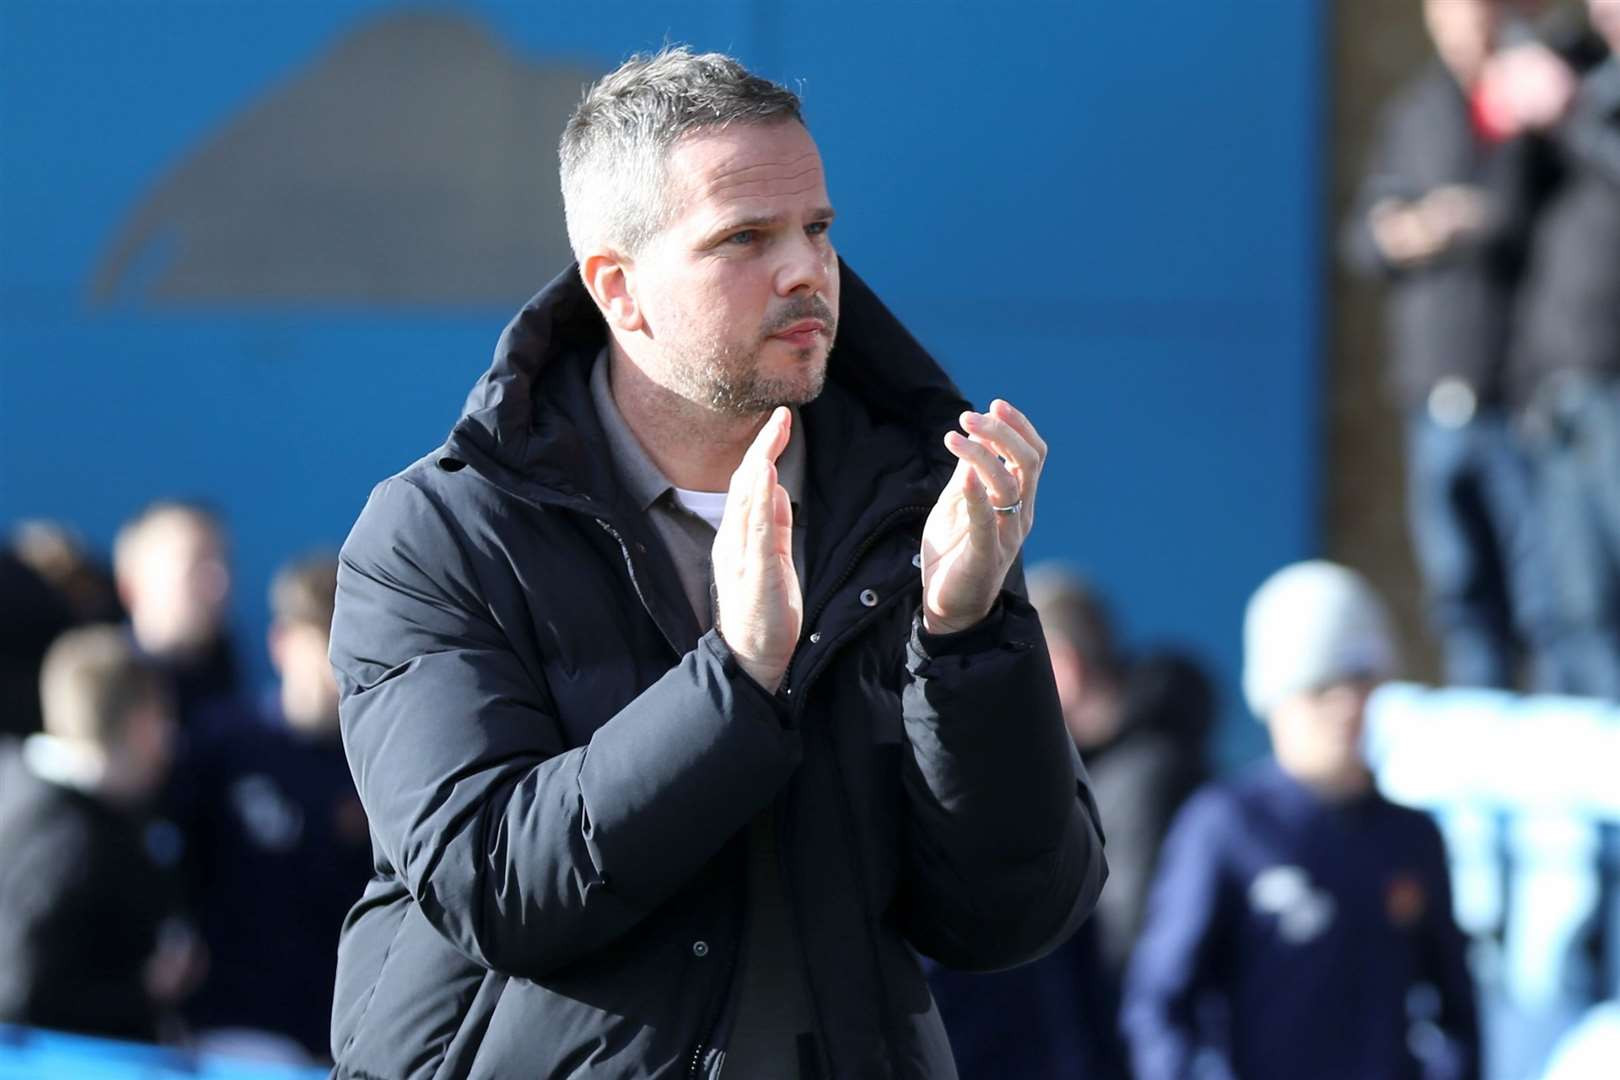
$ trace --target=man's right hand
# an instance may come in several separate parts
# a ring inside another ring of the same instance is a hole
[[[1369,223],[1375,240],[1384,258],[1395,265],[1406,265],[1431,259],[1474,236],[1487,226],[1490,211],[1487,199],[1478,188],[1461,184],[1448,184],[1434,189],[1415,201],[1385,199],[1374,205],[1369,213]]]
[[[792,415],[785,406],[774,410],[732,476],[725,509],[711,553],[717,601],[716,626],[740,665],[759,685],[772,692],[779,687],[795,648],[803,621],[803,602],[792,556],[792,507],[785,489],[779,483],[775,462],[789,442]]]

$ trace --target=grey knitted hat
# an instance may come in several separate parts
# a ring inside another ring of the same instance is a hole
[[[1364,578],[1346,567],[1320,560],[1295,563],[1273,574],[1251,597],[1245,613],[1243,691],[1253,713],[1263,719],[1282,701],[1297,693],[1354,677],[1385,678],[1395,673],[1395,649],[1384,605]]]

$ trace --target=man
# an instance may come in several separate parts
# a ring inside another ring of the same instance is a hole
[[[1449,684],[1516,687],[1522,644],[1535,662],[1534,680],[1543,689],[1557,689],[1563,664],[1541,535],[1534,521],[1529,461],[1508,415],[1504,369],[1511,311],[1547,147],[1529,128],[1557,119],[1561,65],[1545,48],[1526,42],[1502,51],[1511,6],[1504,0],[1425,0],[1422,11],[1439,59],[1400,93],[1387,110],[1375,158],[1350,222],[1350,252],[1361,269],[1385,279],[1390,382],[1406,418],[1408,517],[1413,544]]]
[[[332,646],[346,747],[373,833],[377,874],[344,927],[332,1029],[337,1076],[952,1077],[950,1050],[913,950],[967,969],[1013,966],[1055,948],[1086,916],[1106,876],[1094,806],[1064,731],[1038,622],[1020,594],[1016,558],[1031,525],[1045,445],[1025,417],[1005,402],[971,413],[947,378],[834,253],[822,163],[793,96],[720,55],[674,49],[630,60],[587,92],[560,146],[565,210],[577,262],[517,315],[446,445],[375,490],[342,552]]]
[[[1474,1080],[1481,1075],[1477,1010],[1463,935],[1454,921],[1448,868],[1439,830],[1424,813],[1388,802],[1376,791],[1360,747],[1365,708],[1375,682],[1391,675],[1396,655],[1382,603],[1360,575],[1335,564],[1313,560],[1283,568],[1257,589],[1245,612],[1243,690],[1251,708],[1267,725],[1275,757],[1234,778],[1211,783],[1184,805],[1165,842],[1141,938],[1129,967],[1122,1021],[1137,1080],[1171,1080],[1197,1074],[1245,1080],[1304,1077],[1320,1080]]]
[[[1620,255],[1620,34],[1620,0],[1587,0],[1591,26],[1608,51],[1583,71],[1571,112],[1555,133],[1557,152],[1552,184],[1531,242],[1525,286],[1519,297],[1510,361],[1538,469],[1539,503],[1534,519],[1545,535],[1558,614],[1570,655],[1559,691],[1620,700],[1620,470]]]
[[[335,944],[342,919],[370,876],[370,837],[338,736],[338,691],[327,654],[338,564],[331,555],[312,555],[280,568],[271,584],[269,650],[279,681],[276,696],[258,709],[214,713],[194,733],[179,770],[176,817],[185,834],[192,902],[211,958],[206,980],[187,1005],[187,1019],[201,1032],[258,1032],[293,1041],[315,1060],[328,1056]]]
[[[1093,916],[1108,982],[1117,990],[1137,935],[1160,845],[1177,809],[1208,777],[1206,745],[1214,720],[1214,689],[1196,661],[1173,652],[1157,652],[1134,658],[1120,654],[1108,608],[1082,578],[1058,563],[1033,567],[1028,577],[1029,595],[1045,630],[1066,725],[1087,767],[1094,794],[1112,839],[1109,882]]]
[[[164,670],[170,679],[180,722],[184,728],[211,707],[229,701],[238,689],[238,673],[226,626],[230,579],[223,528],[213,512],[198,504],[176,500],[159,500],[147,506],[120,529],[114,544],[114,569],[119,596],[129,613],[131,631],[138,648]]]
[[[172,921],[177,901],[170,844],[159,844],[145,812],[168,772],[174,733],[172,706],[162,680],[115,626],[97,626],[68,631],[47,652],[40,679],[45,731],[6,747],[0,758],[0,1021],[123,1038],[150,1039],[158,1036],[160,1015],[194,982],[196,949]]]

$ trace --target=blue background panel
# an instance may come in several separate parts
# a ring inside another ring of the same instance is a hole
[[[263,588],[278,561],[308,546],[339,543],[373,483],[427,451],[443,436],[511,311],[562,266],[562,255],[538,243],[498,264],[500,278],[397,301],[337,293],[163,296],[155,285],[190,246],[216,242],[287,194],[257,181],[322,144],[280,136],[278,156],[231,158],[244,132],[262,135],[289,101],[397,21],[425,13],[501,70],[573,88],[633,51],[673,40],[733,52],[758,71],[799,88],[829,171],[839,249],[980,403],[1000,394],[1026,407],[1054,447],[1029,555],[1065,558],[1089,572],[1113,599],[1131,640],[1170,641],[1200,650],[1228,688],[1227,760],[1253,753],[1259,734],[1237,715],[1235,686],[1242,601],[1269,570],[1317,549],[1321,5],[1297,1],[824,4],[809,9],[772,3],[452,4],[4,0],[0,23],[0,520],[56,516],[105,546],[121,518],[160,494],[203,496],[229,517],[239,575],[235,613],[247,657],[262,678]],[[514,178],[499,158],[524,139],[548,148],[558,133],[518,99],[506,128],[484,100],[438,130],[419,107],[353,114],[369,89],[358,80],[333,105],[360,144],[419,166],[432,131],[475,129],[455,152],[442,201],[454,205],[481,176],[506,176],[503,199],[544,190],[543,223],[515,211],[513,229],[555,235],[555,175]],[[299,175],[315,176],[260,244],[236,244],[233,271],[248,272],[302,223],[296,208],[349,199],[362,217],[391,189],[338,190],[354,176],[297,159]],[[163,211],[109,298],[94,286],[119,241],[170,189],[207,196]],[[456,87],[429,50],[413,53],[406,79]]]

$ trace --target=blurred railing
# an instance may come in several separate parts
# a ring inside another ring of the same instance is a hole
[[[1383,791],[1395,801],[1433,811],[1449,843],[1458,920],[1476,943],[1472,962],[1481,989],[1489,1080],[1527,1080],[1542,1076],[1558,1045],[1584,1019],[1599,1020],[1613,1011],[1593,1012],[1601,1001],[1620,999],[1620,707],[1592,700],[1463,689],[1435,690],[1409,684],[1389,684],[1375,695],[1369,709],[1368,752]],[[1593,1080],[1620,1078],[1620,1061],[1613,1061],[1611,1073],[1594,1075]]]
[[[324,1080],[329,1070],[278,1064],[265,1064],[218,1055],[26,1028],[0,1025],[0,1080]]]

